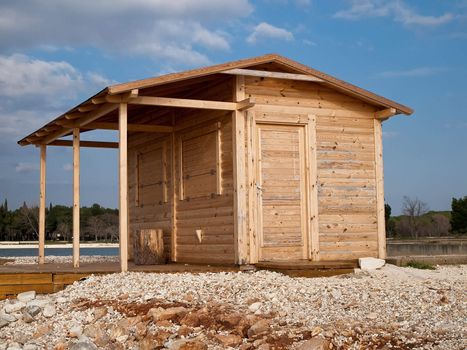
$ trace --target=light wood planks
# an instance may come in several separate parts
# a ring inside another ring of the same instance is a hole
[[[234,223],[235,259],[238,264],[245,264],[248,260],[248,244],[246,218],[246,210],[247,206],[246,199],[246,182],[245,159],[246,154],[245,141],[245,112],[238,111],[234,111],[232,115],[232,131],[233,163],[234,199]],[[245,81],[243,76],[235,76],[234,101],[240,101],[245,99]]]
[[[127,142],[127,122],[128,118],[127,113],[127,104],[121,103],[119,106],[119,236],[120,258],[120,262],[121,272],[126,272],[128,269],[128,166],[127,168],[128,162],[127,151],[128,147]]]
[[[142,132],[163,133],[169,133],[173,132],[173,127],[164,125],[142,124],[128,124],[128,128],[127,128],[129,132]],[[95,129],[110,130],[118,130],[118,123],[102,122],[92,122],[82,127],[82,129],[91,130]],[[60,124],[65,127],[69,126],[73,127],[73,124],[64,124]]]
[[[285,79],[288,80],[302,81],[323,82],[323,80],[314,76],[302,74],[285,73],[281,72],[264,71],[260,70],[247,69],[235,68],[237,69],[232,69],[221,72],[224,74],[228,74],[242,76],[262,77],[267,78]]]
[[[39,264],[44,264],[45,260],[45,220],[46,198],[46,145],[40,145],[40,187],[39,210],[39,247],[38,251],[39,257]]]
[[[310,233],[309,231],[310,238],[309,257],[314,261],[320,261],[319,246],[319,234],[318,189],[317,157],[316,115],[308,115],[308,125],[305,127],[308,135],[308,142],[307,147],[309,156],[307,158],[307,175],[309,179],[307,189],[309,198],[308,201],[308,207],[310,222]]]
[[[397,110],[394,108],[387,108],[389,109],[380,110],[375,112],[375,119],[381,120],[385,120],[397,114]]]
[[[265,123],[270,120],[277,124],[298,123],[307,123],[307,115],[316,115],[316,158],[317,194],[318,222],[319,258],[324,261],[330,260],[351,259],[364,256],[378,256],[378,249],[375,244],[377,238],[376,213],[377,202],[376,197],[375,162],[375,135],[374,122],[375,108],[363,102],[313,82],[279,80],[278,79],[246,77],[246,95],[255,99],[256,103],[254,108],[257,122]],[[366,245],[364,241],[373,242]],[[356,220],[360,225],[353,224]],[[336,226],[334,220],[340,223]]]
[[[382,123],[380,120],[374,119],[375,145],[375,166],[376,188],[376,196],[377,218],[378,253],[379,258],[384,259],[386,258],[386,243],[385,220],[384,193],[384,179],[382,147]]]
[[[80,129],[76,127],[73,131],[73,265],[75,268],[79,267],[80,257],[80,191]]]

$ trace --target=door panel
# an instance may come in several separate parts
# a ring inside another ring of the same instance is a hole
[[[259,260],[265,261],[272,260],[282,260],[307,259],[307,207],[305,161],[306,154],[305,129],[304,125],[287,125],[257,124],[257,160],[258,214]]]

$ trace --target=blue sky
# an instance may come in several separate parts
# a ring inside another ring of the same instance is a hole
[[[242,58],[275,52],[412,107],[416,111],[412,117],[398,116],[384,123],[384,154],[386,199],[398,214],[403,196],[419,197],[434,210],[449,210],[451,198],[467,195],[467,0],[437,1],[368,0],[352,1],[287,0],[175,0],[170,2],[159,0],[68,1],[54,0],[26,0],[0,2],[0,200],[6,197],[13,208],[23,202],[38,203],[39,151],[34,147],[19,147],[16,141],[107,85]],[[89,205],[96,202],[112,207],[117,206],[117,154],[115,150],[84,150],[82,154],[82,205]],[[72,200],[71,149],[49,147],[47,201],[70,205]],[[115,132],[87,134],[83,139],[116,139]]]

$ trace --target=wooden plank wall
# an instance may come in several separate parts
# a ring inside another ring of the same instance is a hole
[[[180,139],[197,129],[201,134],[205,128],[206,132],[219,122],[219,149],[216,149],[216,141],[209,142],[211,133],[205,134],[207,143],[200,141],[204,138],[202,136],[199,143],[188,143],[189,147],[198,147],[187,152],[183,151],[184,143],[176,142],[175,156],[176,168],[176,179],[180,179],[181,174],[186,178],[176,181],[176,260],[180,262],[203,263],[234,263],[233,206],[233,172],[232,149],[232,116],[231,112],[200,111],[194,113],[189,117],[182,118],[176,127],[184,129],[176,133],[176,139]],[[202,173],[209,173],[216,164],[208,161],[216,156],[216,151],[220,151],[220,190],[216,189],[217,175],[213,177],[205,176],[202,180],[206,183],[197,183],[197,190],[191,189],[191,198],[189,192],[183,193],[184,199],[180,200],[181,190],[180,186],[185,186],[187,182],[193,181],[183,173],[188,163],[199,165],[196,170]],[[200,243],[196,234],[196,230],[202,230],[202,240]],[[195,130],[194,126],[188,127],[193,121],[197,122]],[[190,157],[183,160],[183,156]]]
[[[129,205],[130,221],[129,258],[132,259],[133,239],[136,230],[143,229],[162,229],[164,234],[164,250],[168,258],[170,257],[172,224],[171,216],[172,212],[172,197],[170,196],[172,185],[172,144],[170,136],[163,136],[152,133],[136,133],[130,135],[128,159]]]
[[[181,109],[174,109],[170,115],[175,131],[174,135],[165,135],[145,133],[132,133],[129,137],[129,169],[130,251],[133,244],[132,236],[137,229],[146,228],[161,228],[164,233],[164,246],[168,256],[172,261],[192,263],[229,264],[234,263],[233,189],[232,130],[232,113],[224,111]],[[143,195],[138,197],[138,177],[149,183],[163,182],[163,173],[156,169],[151,176],[138,174],[138,154],[143,154],[143,159],[161,159],[160,155],[145,157],[149,151],[163,148],[162,142],[165,142],[166,180],[166,200],[161,200],[160,186],[146,186]],[[197,92],[195,98],[222,101],[232,101],[233,80],[208,87]],[[153,121],[159,124],[168,124],[168,118]],[[196,230],[202,230],[202,241],[199,241]],[[141,206],[138,200],[149,200]]]
[[[316,115],[317,162],[319,229],[319,259],[324,260],[333,260],[352,259],[364,256],[378,256],[375,163],[374,117],[375,107],[317,83],[252,77],[245,77],[246,96],[255,97],[257,103],[255,110],[259,111],[263,108],[273,112],[292,113],[293,110]]]

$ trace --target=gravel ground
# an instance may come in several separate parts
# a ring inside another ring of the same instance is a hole
[[[32,301],[26,294],[24,304],[16,300],[0,302],[0,349],[93,349],[97,348],[118,349],[222,349],[230,346],[242,349],[290,349],[467,349],[467,265],[438,267],[435,271],[398,267],[387,265],[380,270],[326,278],[292,278],[268,271],[232,273],[172,274],[131,273],[94,276],[70,286],[63,291],[48,296],[37,296]]]

